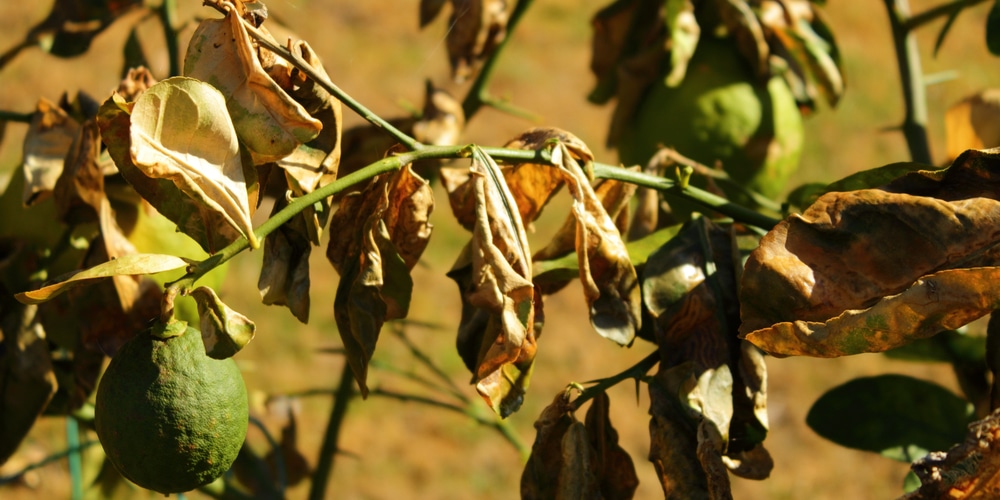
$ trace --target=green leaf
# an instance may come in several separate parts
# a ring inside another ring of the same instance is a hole
[[[77,286],[91,283],[95,280],[114,276],[129,275],[142,275],[153,274],[168,271],[187,266],[187,261],[176,256],[159,254],[130,254],[98,265],[82,271],[71,273],[70,275],[57,278],[57,282],[33,291],[19,293],[14,296],[20,302],[26,304],[38,304],[49,300]]]
[[[688,64],[696,49],[701,32],[700,27],[695,16],[694,4],[689,0],[666,0],[664,7],[664,15],[669,34],[667,40],[671,66],[670,71],[666,78],[665,82],[668,87],[678,87],[684,79]]]
[[[997,0],[991,9],[987,17],[986,24],[986,41],[987,47],[992,54],[1000,56],[1000,0]]]
[[[968,335],[955,330],[949,330],[938,334],[930,338],[917,340],[905,345],[885,352],[885,356],[895,359],[910,361],[964,363],[983,363],[986,356],[986,338],[982,336]]]
[[[207,355],[214,359],[225,359],[231,357],[241,350],[253,339],[255,332],[255,324],[245,316],[235,311],[222,302],[214,290],[208,287],[203,286],[193,290],[191,294],[197,302],[200,319],[200,325],[202,337]]]
[[[896,460],[911,462],[928,451],[947,450],[964,439],[967,425],[972,421],[971,404],[937,384],[906,376],[891,374],[872,377],[854,379],[827,392],[816,401],[807,415],[806,422],[819,435],[845,447],[875,452]]]

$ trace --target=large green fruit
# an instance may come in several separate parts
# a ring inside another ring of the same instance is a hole
[[[732,178],[743,185],[768,197],[774,197],[780,194],[788,177],[797,166],[803,142],[802,119],[793,95],[782,77],[773,77],[765,82],[756,80],[749,65],[739,52],[733,40],[705,36],[701,38],[681,84],[675,88],[667,87],[663,77],[656,80],[642,99],[630,123],[625,127],[617,144],[621,161],[627,165],[636,164],[645,165],[660,145],[673,147],[687,157],[710,166],[720,162]],[[728,189],[727,194],[736,201],[750,203],[748,199]]]
[[[229,469],[244,442],[248,424],[248,402],[246,389],[240,371],[232,359],[216,360],[206,356],[200,332],[177,320],[169,325],[160,324],[137,335],[122,347],[114,357],[100,382],[96,402],[95,424],[99,439],[109,459],[125,477],[142,487],[167,494],[189,491],[211,482]]]

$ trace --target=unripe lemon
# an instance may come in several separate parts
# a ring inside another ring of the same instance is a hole
[[[625,165],[637,164],[645,165],[656,151],[659,144],[675,148],[679,153],[710,167],[720,161],[730,178],[770,198],[780,194],[788,177],[797,167],[803,141],[802,119],[793,95],[783,79],[775,75],[766,81],[758,80],[732,40],[705,35],[700,39],[683,80],[678,87],[668,87],[663,78],[657,79],[647,91],[630,122],[624,129],[618,142],[620,158]],[[737,201],[750,203],[736,192],[726,192]]]
[[[245,439],[248,423],[248,402],[246,389],[240,372],[233,359],[215,360],[205,354],[199,331],[179,320],[167,325],[160,324],[138,334],[123,346],[113,358],[100,382],[96,402],[95,424],[99,439],[109,459],[124,476],[139,486],[166,494],[189,491],[211,482],[230,468]]]

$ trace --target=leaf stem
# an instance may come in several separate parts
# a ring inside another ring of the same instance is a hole
[[[941,17],[952,15],[958,13],[966,8],[985,2],[986,0],[957,0],[936,6],[918,14],[914,15],[903,21],[902,26],[906,31],[913,31]]]
[[[489,105],[507,113],[534,121],[539,121],[539,116],[512,105],[505,101],[498,100],[490,95],[488,86],[492,78],[500,55],[511,38],[511,34],[519,23],[525,13],[532,4],[533,0],[519,0],[513,9],[508,20],[506,28],[506,34],[483,64],[476,78],[470,87],[462,104],[463,111],[467,122],[474,116],[483,105]]]
[[[326,498],[326,489],[333,471],[335,457],[338,452],[338,444],[341,427],[349,405],[354,396],[355,391],[354,386],[355,380],[349,364],[345,360],[340,379],[339,385],[335,395],[333,405],[316,466],[312,479],[309,495],[309,500],[321,500]]]
[[[30,123],[34,115],[34,112],[23,113],[11,111],[4,110],[0,110],[0,121],[14,122],[25,123]]]
[[[578,397],[572,401],[571,406],[574,411],[579,409],[583,404],[599,394],[627,379],[639,379],[648,373],[648,371],[660,361],[660,355],[659,351],[654,351],[634,365],[615,375],[600,380],[595,384],[584,389]]]
[[[169,76],[176,76],[181,74],[180,59],[180,53],[178,41],[178,31],[175,27],[175,23],[177,15],[177,0],[163,0],[161,6],[157,9],[164,32],[165,44],[169,60]]]
[[[925,86],[922,73],[920,55],[915,34],[906,28],[906,22],[910,15],[909,0],[884,0],[889,16],[905,104],[905,117],[901,128],[913,161],[926,164],[932,164],[932,160],[926,128],[928,117]]]

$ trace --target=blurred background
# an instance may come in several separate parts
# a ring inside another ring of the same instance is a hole
[[[512,498],[518,495],[522,461],[517,450],[492,427],[480,425],[466,415],[422,404],[375,397],[353,403],[347,415],[329,493],[330,498]],[[425,78],[448,88],[449,72],[445,47],[446,15],[421,31],[418,27],[418,2],[411,0],[268,0],[269,27],[282,41],[286,32],[311,43],[335,83],[384,118],[402,116],[422,106]],[[949,366],[894,361],[878,354],[836,359],[768,359],[770,431],[766,444],[776,463],[771,478],[761,483],[733,478],[735,498],[895,498],[909,466],[874,454],[844,449],[815,435],[803,422],[810,405],[826,390],[858,376],[901,372],[956,388]],[[910,159],[902,135],[890,129],[903,119],[903,103],[886,12],[880,3],[832,2],[824,8],[841,50],[848,88],[837,109],[821,108],[806,120],[806,148],[788,190],[804,182],[829,182],[859,170]],[[220,297],[257,323],[258,337],[236,357],[255,401],[281,395],[296,395],[298,447],[310,465],[314,466],[344,358],[330,351],[340,347],[332,306],[338,278],[319,248],[312,256],[311,322],[303,326],[284,308],[262,306],[255,287],[262,252],[244,253],[233,261]],[[536,0],[501,57],[491,91],[542,117],[542,124],[570,130],[590,146],[600,162],[616,163],[616,153],[603,147],[612,106],[596,107],[585,100],[595,80],[589,71],[591,16],[609,0]],[[569,382],[583,382],[615,374],[649,354],[655,346],[639,339],[630,349],[619,349],[590,328],[580,286],[575,283],[546,301],[546,322],[528,395],[522,409],[507,421],[522,442],[530,447],[538,414]],[[82,91],[102,101],[119,82],[127,29],[138,22],[154,75],[163,78],[168,71],[164,52],[153,50],[163,37],[157,22],[133,13],[99,36],[85,56],[61,60],[36,49],[25,50],[0,73],[0,111],[31,112],[40,96],[55,101],[64,93]],[[473,403],[466,410],[489,422],[492,413],[478,399],[453,343],[461,305],[455,284],[445,275],[469,235],[452,219],[443,190],[437,189],[438,206],[432,219],[436,231],[420,265],[414,271],[415,291],[410,324],[398,327],[462,388]],[[956,71],[956,78],[928,87],[930,145],[936,162],[944,164],[944,110],[968,94],[1000,85],[1000,61],[986,50],[984,27],[990,1],[962,13],[935,58],[931,52],[943,19],[918,31],[925,73]],[[610,391],[612,420],[635,463],[641,480],[636,498],[663,497],[648,454],[647,391],[626,382]],[[41,419],[14,458],[0,470],[5,475],[66,447],[63,419]],[[35,470],[23,485],[0,487],[2,498],[69,498],[69,478],[65,460]],[[472,119],[462,141],[497,146],[536,124],[486,108]],[[0,2],[0,51],[12,46],[51,10],[51,2]],[[386,330],[381,337],[375,362],[402,371],[423,369],[404,345]],[[0,149],[0,188],[19,164],[25,125],[10,124]],[[528,237],[533,245],[543,244],[565,216],[568,202],[564,194],[553,203]],[[385,369],[372,369],[368,385],[386,390],[436,396]],[[180,0],[180,21],[218,15],[195,0]],[[308,481],[290,488],[288,498],[305,498]],[[912,1],[912,10],[917,13],[942,2]],[[361,124],[363,120],[345,109],[346,126]]]

